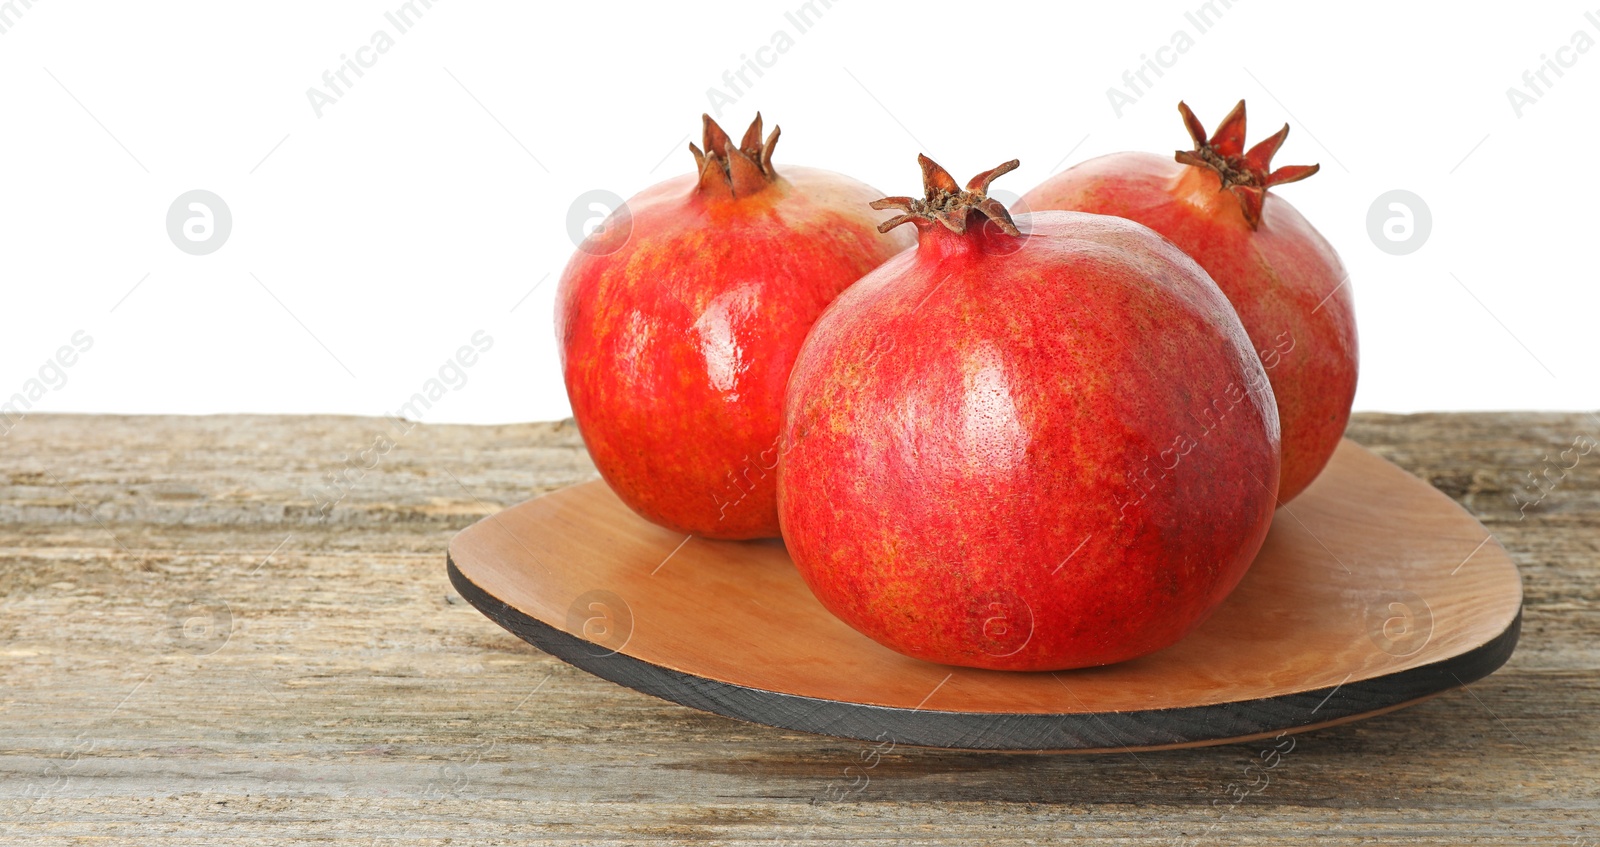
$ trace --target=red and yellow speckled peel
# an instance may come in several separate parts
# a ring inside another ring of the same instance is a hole
[[[759,115],[737,147],[710,117],[704,119],[703,149],[691,144],[697,171],[653,186],[626,202],[626,242],[580,246],[563,274],[557,298],[556,322],[564,375],[576,422],[598,470],[623,501],[647,519],[678,531],[711,538],[743,539],[778,536],[774,481],[783,391],[795,354],[815,318],[839,292],[912,242],[909,235],[876,231],[884,216],[867,207],[878,191],[838,173],[771,163],[778,130],[762,139]],[[596,233],[616,233],[610,222]]]
[[[1010,670],[1056,670],[1124,661],[1173,644],[1205,618],[1239,581],[1267,534],[1280,470],[1277,421],[1266,377],[1231,306],[1194,260],[1143,226],[1113,217],[1057,212],[1012,217],[987,194],[989,181],[1015,165],[1008,163],[959,188],[946,172],[923,157],[924,197],[880,201],[917,227],[918,248],[895,256],[842,294],[819,318],[796,359],[785,402],[785,455],[779,467],[779,509],[788,550],[817,599],[851,626],[900,653],[941,663]]]
[[[1178,107],[1196,149],[1168,158],[1146,153],[1118,153],[1094,159],[1061,172],[1022,197],[1030,208],[1072,210],[1122,216],[1149,226],[1179,246],[1205,268],[1234,305],[1271,380],[1282,426],[1283,471],[1280,498],[1287,503],[1308,487],[1333,455],[1347,424],[1357,384],[1359,354],[1352,297],[1346,271],[1333,247],[1287,202],[1268,189],[1317,173],[1317,165],[1271,168],[1271,162],[1287,135],[1287,127],[1245,150],[1245,106],[1242,100],[1210,135],[1185,103]]]

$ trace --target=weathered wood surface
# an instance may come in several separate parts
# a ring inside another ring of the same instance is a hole
[[[688,842],[1036,843],[1074,838],[1168,844],[1396,843],[1600,843],[1600,447],[1580,456],[1573,440],[1600,437],[1597,418],[1571,414],[1358,415],[1350,435],[1445,491],[1478,515],[1521,566],[1526,594],[1524,635],[1515,657],[1491,678],[1392,715],[1307,734],[1263,772],[1267,742],[1159,753],[1051,756],[888,749],[738,723],[645,697],[566,666],[501,631],[454,595],[444,575],[444,546],[454,531],[499,508],[594,474],[571,425],[421,426],[403,436],[325,517],[317,508],[321,479],[367,448],[389,425],[373,418],[29,416],[0,442],[0,843],[226,844],[264,840],[362,844]]]

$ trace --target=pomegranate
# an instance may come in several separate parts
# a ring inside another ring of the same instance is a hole
[[[1282,436],[1281,502],[1288,502],[1307,488],[1333,455],[1348,422],[1357,382],[1358,354],[1353,304],[1346,272],[1332,246],[1289,204],[1268,189],[1306,178],[1318,171],[1318,165],[1271,168],[1271,160],[1288,135],[1288,125],[1245,152],[1246,107],[1241,100],[1210,136],[1185,103],[1178,106],[1196,149],[1177,152],[1175,161],[1146,153],[1118,153],[1089,160],[1048,180],[1022,197],[1032,209],[1072,210],[1121,216],[1149,226],[1176,244],[1205,268],[1235,307],[1267,371],[1277,400]]]
[[[814,320],[839,292],[912,242],[907,236],[881,234],[876,227],[885,216],[871,211],[867,203],[881,194],[863,183],[825,170],[785,166],[780,173],[771,160],[779,129],[763,139],[759,113],[737,146],[708,115],[703,124],[703,149],[690,144],[698,172],[654,185],[629,200],[586,238],[564,271],[557,297],[556,324],[565,382],[576,423],[598,470],[623,501],[648,520],[680,532],[721,539],[745,539],[778,535],[774,477],[784,387],[797,350]]]
[[[1268,532],[1279,475],[1278,427],[1269,383],[1238,319],[1221,292],[1193,260],[1143,225],[1110,216],[1059,212],[1012,216],[988,191],[992,179],[1016,167],[1015,160],[973,178],[963,191],[940,166],[923,156],[924,198],[889,197],[874,205],[903,211],[883,227],[914,223],[919,245],[885,263],[842,294],[819,318],[793,366],[785,406],[784,458],[778,473],[779,509],[789,553],[822,604],[865,635],[909,656],[949,664],[1011,670],[1053,670],[1120,662],[1172,644],[1203,620],[1241,579]]]

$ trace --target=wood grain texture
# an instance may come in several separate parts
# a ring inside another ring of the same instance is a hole
[[[420,427],[405,436],[325,518],[314,506],[319,480],[371,443],[387,424],[363,418],[29,416],[0,445],[0,842],[169,844],[315,841],[334,844],[735,843],[1032,843],[1079,838],[1154,844],[1417,843],[1579,844],[1600,838],[1600,603],[1600,452],[1562,457],[1578,437],[1600,438],[1600,423],[1586,415],[1357,416],[1350,435],[1472,510],[1521,567],[1525,593],[1523,638],[1509,664],[1489,678],[1388,716],[1298,736],[1286,753],[1267,741],[1182,751],[1073,757],[896,749],[769,729],[685,709],[594,678],[532,648],[490,623],[453,593],[439,559],[456,530],[531,495],[594,477],[571,426]]]
[[[1216,743],[1314,727],[1379,711],[1482,678],[1505,661],[1515,643],[1522,594],[1516,566],[1471,515],[1433,488],[1347,439],[1316,483],[1275,517],[1271,532],[1249,572],[1215,615],[1177,645],[1137,660],[1061,673],[1014,673],[950,667],[903,657],[852,630],[815,600],[779,543],[723,542],[682,536],[639,519],[602,481],[573,486],[500,512],[459,533],[449,544],[451,582],[466,600],[524,640],[597,675],[682,704],[753,722],[863,740],[936,747],[995,750],[1134,750]],[[1031,637],[1027,597],[1013,597],[1005,609],[1012,650]]]

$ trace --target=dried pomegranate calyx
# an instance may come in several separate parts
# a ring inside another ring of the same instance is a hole
[[[714,196],[744,197],[762,191],[779,178],[770,160],[782,128],[775,126],[763,142],[762,135],[762,118],[759,111],[737,147],[709,114],[703,114],[703,150],[692,142],[688,145],[696,160],[699,179],[697,191]]]
[[[1179,110],[1195,146],[1193,151],[1179,150],[1174,154],[1178,163],[1215,170],[1221,180],[1221,190],[1227,190],[1239,200],[1246,220],[1253,230],[1259,227],[1266,192],[1272,187],[1305,179],[1318,171],[1321,165],[1271,167],[1271,160],[1287,137],[1289,124],[1245,152],[1246,111],[1245,100],[1240,100],[1209,137],[1203,125],[1185,103],[1180,101]]]
[[[898,196],[884,198],[870,203],[875,210],[898,209],[904,213],[883,222],[877,229],[885,233],[908,221],[923,227],[937,221],[956,234],[965,234],[971,212],[980,213],[1006,233],[1013,236],[1021,235],[1008,211],[1000,201],[987,195],[990,185],[996,178],[1017,168],[1021,162],[1014,159],[974,176],[963,190],[945,169],[924,155],[919,154],[918,160],[922,170],[925,194],[922,198]]]

